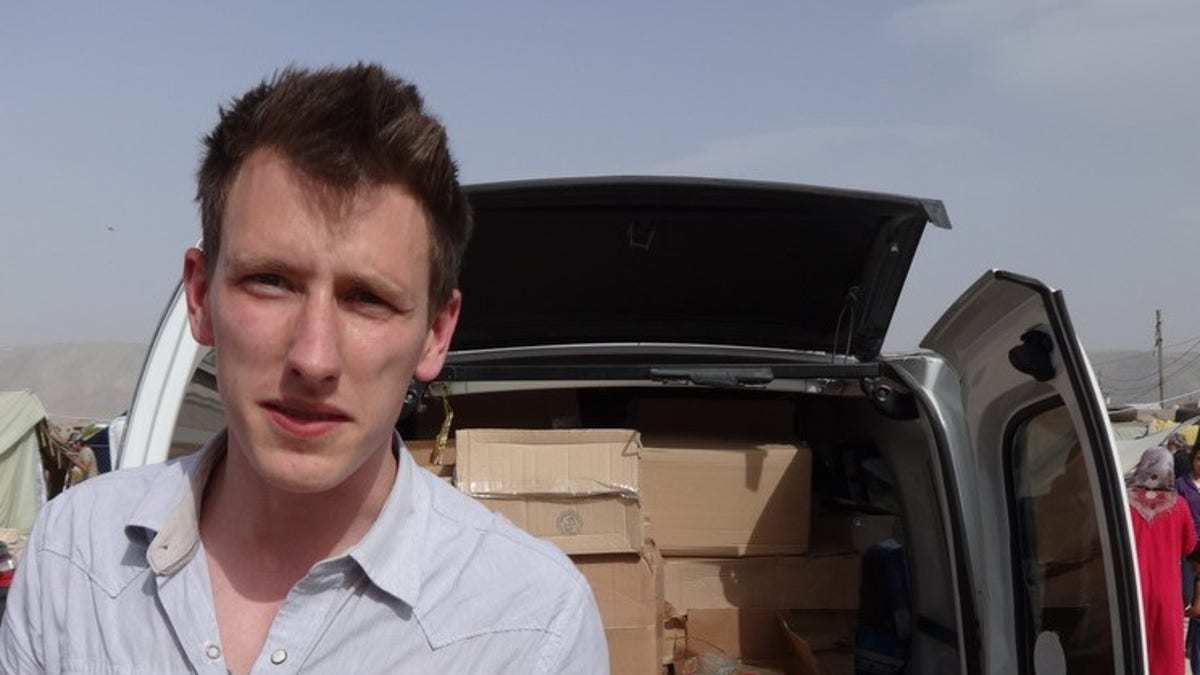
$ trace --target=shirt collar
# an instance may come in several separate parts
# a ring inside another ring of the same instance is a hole
[[[397,434],[394,439],[398,462],[397,475],[387,499],[376,520],[362,539],[346,553],[360,566],[371,582],[383,591],[414,607],[420,591],[422,575],[422,562],[428,558],[424,553],[429,513],[427,487],[416,478],[417,466],[400,438]]]
[[[154,534],[145,557],[152,570],[159,575],[172,575],[188,562],[199,548],[198,514],[205,487],[213,469],[224,455],[227,447],[227,433],[223,431],[212,438],[199,450],[169,465],[167,477],[153,483],[126,523],[127,527],[141,528]]]
[[[421,565],[429,515],[426,488],[415,476],[415,463],[397,433],[392,445],[397,449],[397,475],[387,499],[376,520],[361,540],[347,551],[344,557],[352,558],[378,588],[411,606],[415,605],[421,585]],[[154,482],[127,522],[126,526],[144,529],[154,534],[145,556],[151,568],[158,575],[172,575],[185,565],[200,547],[198,517],[204,489],[213,470],[227,450],[227,432],[221,431],[197,451],[175,462],[166,479]]]

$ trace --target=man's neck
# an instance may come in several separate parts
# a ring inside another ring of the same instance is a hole
[[[368,458],[347,480],[329,491],[311,494],[292,494],[269,484],[254,470],[241,450],[231,446],[213,470],[204,489],[199,518],[200,534],[208,564],[214,609],[226,662],[232,672],[248,672],[261,651],[277,612],[291,590],[318,561],[343,553],[363,538],[384,506],[396,478],[396,457],[387,445]]]
[[[361,540],[376,519],[389,495],[397,473],[397,458],[387,447],[370,456],[359,469],[341,484],[326,492],[298,494],[281,490],[264,481],[238,449],[230,448],[211,474],[204,492],[199,519],[201,537],[207,549],[236,550],[268,566],[301,566],[305,571],[319,560],[341,554]]]

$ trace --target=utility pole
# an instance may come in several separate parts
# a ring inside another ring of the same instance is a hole
[[[1163,373],[1162,331],[1161,309],[1156,309],[1156,316],[1155,341],[1155,348],[1157,355],[1158,364],[1159,406],[1163,407],[1165,400]]]

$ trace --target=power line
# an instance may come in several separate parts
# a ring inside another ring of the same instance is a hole
[[[1164,374],[1164,378],[1168,377],[1172,378],[1177,376],[1188,370],[1189,366],[1200,359],[1200,353],[1197,353],[1184,363],[1178,364],[1178,359],[1172,362],[1173,371]],[[1137,390],[1139,395],[1146,393],[1149,390],[1159,385],[1156,381],[1147,387],[1144,383],[1142,386],[1136,385],[1125,387],[1113,387],[1112,389],[1117,392],[1125,392]],[[1107,381],[1116,381],[1120,382],[1122,380],[1111,380],[1098,375],[1102,384]],[[1143,377],[1125,382],[1131,384],[1140,380],[1143,381],[1147,378]]]
[[[1108,389],[1108,395],[1118,395],[1128,400],[1135,400],[1153,391],[1158,388],[1159,384],[1155,382],[1140,389]],[[1180,398],[1185,398],[1191,394],[1184,394],[1163,400],[1174,400]],[[1200,358],[1199,354],[1196,358]],[[1129,392],[1133,392],[1131,395]]]
[[[1108,397],[1115,395],[1128,400],[1136,400],[1157,389],[1159,406],[1165,405],[1168,400],[1176,400],[1189,397],[1197,392],[1193,392],[1168,399],[1165,394],[1168,371],[1171,378],[1178,377],[1200,358],[1200,353],[1192,354],[1200,344],[1200,336],[1192,336],[1182,341],[1164,346],[1162,327],[1162,309],[1155,309],[1154,345],[1153,354],[1138,353],[1094,363],[1093,367],[1102,389]],[[1156,373],[1143,374],[1128,378],[1104,377],[1098,367],[1135,359],[1144,360],[1149,355],[1157,361]],[[1165,348],[1184,344],[1189,345],[1183,353],[1172,358],[1169,364],[1164,363]],[[1113,386],[1123,384],[1128,386]]]
[[[1200,395],[1200,389],[1199,389],[1163,399],[1163,403],[1172,402],[1174,401],[1188,399],[1198,395]]]
[[[1130,378],[1119,378],[1105,375],[1097,371],[1097,376],[1100,380],[1105,381],[1126,384],[1133,384],[1137,385],[1151,379],[1155,378],[1157,374],[1153,372],[1146,373]]]
[[[1112,358],[1102,361],[1097,361],[1090,363],[1094,368],[1102,365],[1106,365],[1123,361],[1146,357],[1153,354],[1153,350],[1149,351],[1140,351],[1136,353]],[[1191,343],[1193,347],[1200,344],[1200,335],[1195,335],[1170,344],[1164,345],[1164,349],[1176,347],[1184,344]]]
[[[1120,378],[1103,375],[1098,369],[1096,373],[1101,384],[1107,384],[1113,390],[1126,392],[1139,389],[1139,394],[1146,393],[1140,390],[1146,386],[1147,381],[1153,380],[1156,376],[1160,378],[1167,376],[1162,373],[1147,373],[1130,378]],[[1200,338],[1196,338],[1185,352],[1174,358],[1162,368],[1174,370],[1167,375],[1174,377],[1179,374],[1197,359],[1200,355],[1194,356],[1181,364],[1179,363],[1200,346]],[[1125,387],[1113,387],[1112,384],[1125,384],[1131,386]]]
[[[1175,377],[1179,375],[1199,358],[1200,354],[1188,358],[1200,345],[1200,335],[1176,342],[1172,346],[1188,344],[1187,350],[1172,359],[1169,364],[1163,364],[1162,331],[1162,313],[1155,311],[1156,323],[1154,323],[1154,341],[1156,345],[1154,352],[1158,358],[1158,371],[1131,377],[1105,377],[1096,365],[1110,364],[1137,358],[1144,359],[1151,354],[1140,353],[1108,360],[1099,364],[1093,365],[1100,385],[1108,395],[1116,395],[1124,398],[1137,399],[1149,393],[1155,388],[1159,388],[1158,399],[1165,399],[1164,384],[1166,376]],[[1165,374],[1167,369],[1171,370],[1170,374]]]
[[[1199,346],[1200,346],[1200,339],[1197,339],[1188,349],[1178,356],[1174,358],[1171,362],[1167,364],[1167,368],[1185,357]]]

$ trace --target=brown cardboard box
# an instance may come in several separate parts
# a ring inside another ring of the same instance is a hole
[[[651,546],[642,555],[620,554],[573,556],[573,560],[590,584],[601,615],[609,648],[610,672],[616,675],[647,675],[659,672],[662,647],[662,621],[661,612],[662,586],[661,559]]]
[[[457,484],[460,490],[476,498],[491,509],[501,513],[534,536],[553,542],[569,554],[640,552],[643,545],[641,508],[639,502],[639,463],[640,441],[636,431],[616,429],[517,430],[513,429],[460,429],[457,433]]]
[[[786,613],[785,618],[786,628],[790,634],[802,638],[813,652],[819,654],[835,651],[852,649],[857,628],[858,612],[853,610],[791,610]]]
[[[646,437],[641,460],[640,483],[647,533],[663,555],[718,556],[793,555],[807,552],[810,523],[811,453],[806,445],[701,439],[667,439]]]
[[[684,646],[686,617],[696,610],[766,609],[854,612],[858,605],[861,563],[857,553],[827,556],[807,556],[728,558],[665,558],[664,563],[664,662],[670,662]]]
[[[830,554],[850,551],[863,552],[871,545],[887,539],[901,540],[902,530],[899,517],[891,515],[861,514],[830,514],[826,515],[814,515],[811,520],[810,553]]]
[[[668,615],[684,615],[695,609],[757,608],[828,610],[853,610],[858,608],[861,563],[857,553],[827,556],[778,556],[743,558],[665,558],[664,563],[664,597]]]
[[[853,660],[851,648],[854,635],[854,613],[791,613],[777,610],[757,609],[713,609],[690,611],[687,620],[687,635],[684,651],[676,656],[679,661],[691,655],[713,652],[727,655],[749,665],[771,667],[790,674],[809,675],[842,674],[848,662],[852,673]]]
[[[696,654],[713,651],[735,658],[762,661],[781,661],[791,658],[791,651],[777,611],[773,610],[715,610],[693,610],[688,613],[686,635],[687,653]]]

